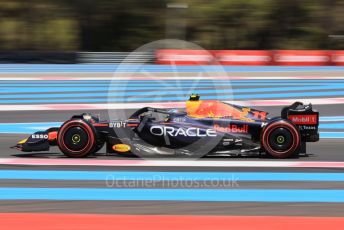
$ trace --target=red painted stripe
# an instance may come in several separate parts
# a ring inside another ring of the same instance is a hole
[[[113,229],[118,229],[167,230],[192,230],[215,229],[220,230],[224,229],[257,230],[274,230],[301,229],[306,230],[310,229],[315,230],[329,229],[334,230],[342,230],[344,226],[344,218],[340,217],[308,217],[274,216],[172,216],[150,215],[112,215],[90,214],[50,214],[30,213],[26,214],[22,213],[4,213],[0,215],[1,229],[7,229],[18,230],[27,229],[42,230],[57,229],[61,230],[66,229],[92,230]]]
[[[93,126],[100,127],[107,127],[110,125],[107,123],[96,123],[94,124],[93,125]]]
[[[126,126],[131,127],[136,127],[140,124],[129,124]]]

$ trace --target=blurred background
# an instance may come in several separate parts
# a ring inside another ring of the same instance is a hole
[[[320,0],[316,1],[306,0],[215,0],[211,1],[201,0],[166,1],[162,0],[96,0],[0,0],[0,51],[7,51],[103,51],[131,51],[140,46],[151,41],[167,38],[175,38],[194,42],[206,49],[266,49],[344,49],[344,1],[338,0]]]
[[[107,229],[112,225],[122,229],[183,229],[235,229],[313,229],[343,229],[344,220],[331,218],[344,216],[344,16],[344,0],[112,0],[0,0],[0,221],[2,229],[46,229],[52,226],[56,229]],[[312,104],[320,113],[319,124],[320,141],[307,146],[307,157],[286,160],[252,156],[248,158],[242,156],[210,158],[174,163],[153,160],[146,161],[123,154],[117,156],[105,154],[105,149],[90,159],[66,159],[56,146],[48,152],[20,152],[9,148],[32,133],[61,125],[74,114],[91,113],[105,120],[127,118],[141,107],[168,108],[183,108],[191,93],[201,94],[201,100],[221,100],[270,112],[271,117],[280,115],[283,107],[298,101]],[[192,45],[150,45],[165,39],[176,39],[172,43]],[[105,173],[112,173],[110,179],[116,180],[115,186],[110,188],[105,182]],[[223,182],[236,180],[239,176],[240,187],[226,187]],[[100,214],[111,214],[109,222],[99,219]],[[179,216],[199,216],[186,223]],[[211,182],[212,187],[203,187],[200,182]],[[176,216],[176,219],[164,220],[163,215]],[[60,219],[47,214],[63,213]],[[158,223],[158,228],[147,224]]]

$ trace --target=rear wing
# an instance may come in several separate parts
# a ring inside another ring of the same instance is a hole
[[[304,105],[304,104],[300,102],[296,102],[291,105],[283,108],[281,112],[281,116],[283,119],[287,119],[291,121],[294,125],[298,127],[300,133],[303,140],[304,141],[311,142],[315,142],[319,140],[318,125],[319,127],[319,112],[315,110],[313,110],[312,105],[313,104]]]

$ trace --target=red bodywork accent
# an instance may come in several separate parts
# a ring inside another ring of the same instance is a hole
[[[49,141],[53,141],[57,139],[58,132],[56,131],[52,131],[54,132],[49,132],[48,135],[48,139]]]
[[[213,117],[211,118],[231,117],[235,119],[240,119],[246,116],[248,114],[243,112],[243,111],[232,106],[219,101],[213,100],[208,100],[204,101],[199,101],[199,103],[195,109],[189,109],[188,105],[187,107],[187,111],[189,116],[198,118]]]
[[[107,123],[96,123],[94,124],[93,125],[93,126],[98,127],[107,127],[110,125]]]
[[[261,111],[252,111],[254,118],[262,120],[266,120],[267,112]]]
[[[136,127],[140,124],[133,123],[131,124],[127,124],[128,127]]]

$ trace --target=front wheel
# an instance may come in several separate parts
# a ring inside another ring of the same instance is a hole
[[[83,120],[69,120],[63,124],[59,130],[57,140],[57,144],[60,149],[66,156],[76,158],[87,157],[89,154],[94,153],[96,146],[97,148],[96,139],[96,133],[94,129],[90,124]]]
[[[299,152],[301,140],[299,132],[297,128],[291,123],[286,120],[280,119],[281,120],[274,121],[270,123],[265,127],[263,131],[261,140],[262,146],[266,153],[275,158],[287,158],[297,156]]]

